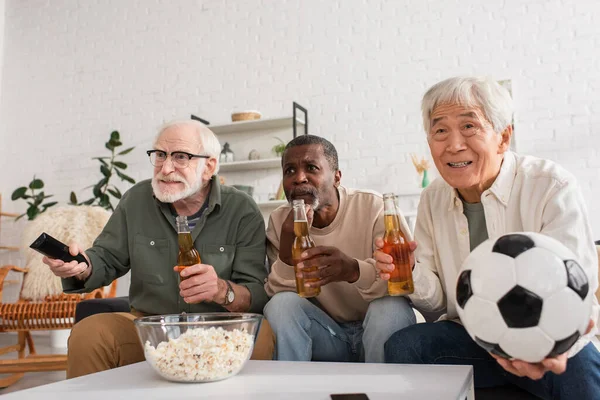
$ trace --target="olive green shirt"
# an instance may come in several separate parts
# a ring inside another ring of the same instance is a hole
[[[463,212],[466,217],[468,222],[468,226],[470,242],[470,251],[472,251],[483,242],[488,239],[488,234],[483,203],[468,203],[463,200]]]
[[[179,295],[179,275],[172,269],[176,264],[178,252],[178,240],[174,216],[168,204],[162,203],[154,197],[150,180],[145,180],[132,187],[122,198],[100,235],[86,252],[92,264],[92,273],[85,282],[72,278],[62,280],[64,293],[77,293],[88,292],[107,285],[131,270],[131,281],[129,299],[132,308],[146,314],[159,314],[226,311],[222,306],[212,303],[187,304]],[[268,299],[263,286],[267,275],[265,264],[266,257],[264,220],[256,204],[248,195],[230,187],[220,185],[217,177],[213,177],[207,208],[192,231],[194,243],[200,254],[202,263],[212,265],[219,277],[247,287],[251,294],[251,304],[249,312],[261,313]]]

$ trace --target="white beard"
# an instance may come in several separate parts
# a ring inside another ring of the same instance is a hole
[[[153,177],[152,182],[153,193],[158,200],[164,203],[174,203],[178,201],[189,197],[195,194],[202,189],[203,185],[202,179],[198,179],[191,185],[182,177],[178,175],[172,174],[168,177],[166,177],[161,173],[159,173]],[[170,182],[180,182],[184,185],[184,189],[178,192],[162,192],[159,186],[159,180]],[[204,165],[202,162],[197,169],[197,176],[201,177],[204,170]]]

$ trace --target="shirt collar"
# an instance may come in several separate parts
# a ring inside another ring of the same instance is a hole
[[[218,175],[213,175],[211,179],[211,190],[209,196],[209,202],[208,206],[209,210],[213,210],[217,204],[221,208],[222,201],[220,185],[220,180]]]
[[[488,192],[494,195],[498,201],[506,207],[511,194],[515,178],[516,162],[514,153],[507,151],[504,156],[500,171],[496,179],[490,188],[482,193],[483,198]],[[452,211],[453,208],[458,206],[462,208],[462,202],[456,189],[450,187],[450,201],[448,211]]]

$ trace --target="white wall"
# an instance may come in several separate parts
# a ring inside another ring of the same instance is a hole
[[[126,145],[136,145],[138,151],[129,158],[135,179],[146,178],[152,173],[144,153],[161,121],[194,113],[216,123],[228,121],[231,109],[260,109],[265,117],[290,114],[293,99],[309,109],[311,132],[332,140],[339,150],[345,185],[387,191],[415,188],[416,179],[409,153],[427,154],[419,113],[419,101],[426,88],[444,78],[459,74],[488,74],[500,79],[512,78],[516,103],[516,138],[518,151],[554,159],[579,176],[589,207],[596,237],[600,237],[600,185],[599,137],[594,132],[600,121],[599,1],[451,1],[447,0],[365,1],[331,0],[246,1],[236,0],[174,1],[110,0],[100,2],[7,0],[6,13],[1,118],[7,137],[0,156],[4,173],[0,182],[0,191],[7,194],[37,173],[59,200],[67,201],[69,190],[82,188],[98,179],[97,166],[89,157],[103,154],[103,144],[110,130],[119,129]],[[5,208],[23,210],[23,205],[6,201]]]
[[[3,73],[2,75],[4,60],[4,42],[5,32],[4,34],[5,26],[5,0],[0,0],[0,105],[2,102],[2,79]],[[4,140],[4,133],[3,124],[0,124],[0,149],[5,149]]]

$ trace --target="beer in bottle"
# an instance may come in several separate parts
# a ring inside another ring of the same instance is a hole
[[[176,221],[178,236],[178,244],[179,248],[176,271],[179,273],[185,268],[202,262],[198,251],[194,248],[194,244],[186,216],[177,216]],[[187,279],[180,276],[179,274],[181,280]]]
[[[292,249],[292,257],[294,265],[294,272],[297,273],[297,265],[300,261],[301,254],[307,249],[315,247],[315,243],[309,235],[309,228],[308,221],[304,204],[304,200],[300,199],[298,200],[293,200],[294,226],[294,231],[295,237]],[[314,282],[319,280],[317,278],[305,279],[296,277],[297,294],[301,297],[308,298],[317,296],[320,292],[320,287],[314,288],[308,288],[303,285],[307,282]],[[310,265],[311,260],[305,260],[304,263],[305,267],[302,271],[311,272],[318,270],[317,266],[306,268],[307,265]]]
[[[386,193],[384,196],[384,213],[385,233],[383,238],[384,244],[382,251],[387,254],[391,255],[393,259],[394,270],[390,274],[390,278],[388,281],[388,293],[392,296],[397,296],[410,294],[414,292],[414,285],[412,277],[412,266],[410,263],[410,250],[408,242],[400,227],[400,219],[396,203],[396,196],[392,193]]]

